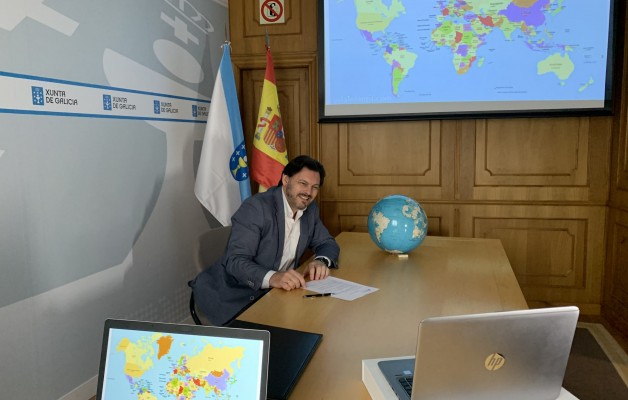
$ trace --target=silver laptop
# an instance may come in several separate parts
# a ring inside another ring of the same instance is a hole
[[[269,331],[120,320],[110,320],[105,321],[97,391],[97,400],[144,399],[173,399],[222,398],[266,400],[270,336]]]
[[[379,367],[398,398],[406,400],[445,399],[449,400],[462,399],[554,400],[559,396],[580,310],[576,306],[539,309],[429,318],[422,321],[419,326],[416,357],[398,360],[379,361]]]

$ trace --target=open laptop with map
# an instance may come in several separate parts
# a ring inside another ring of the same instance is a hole
[[[144,400],[209,398],[214,399],[266,399],[270,336],[269,331],[257,330],[107,319],[103,335],[97,393],[97,400],[140,399]]]
[[[578,307],[568,306],[549,308],[426,318],[419,324],[416,357],[382,361],[378,363],[379,368],[398,398],[404,400],[442,399],[523,400],[553,400],[559,397],[579,313]]]

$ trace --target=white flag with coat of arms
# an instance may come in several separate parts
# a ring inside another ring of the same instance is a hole
[[[212,96],[194,191],[197,198],[204,207],[224,226],[231,225],[231,217],[239,207],[243,200],[251,196],[249,172],[242,125],[230,55],[230,46],[225,44],[221,61]]]

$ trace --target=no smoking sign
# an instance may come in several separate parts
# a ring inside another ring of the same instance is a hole
[[[260,24],[270,24],[285,23],[284,0],[259,0],[260,8]]]

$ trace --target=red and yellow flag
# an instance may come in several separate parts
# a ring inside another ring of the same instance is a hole
[[[280,111],[273,63],[270,48],[266,45],[266,55],[267,61],[260,105],[253,144],[251,166],[251,178],[260,185],[260,192],[278,184],[284,167],[288,162],[288,157],[283,126]]]

